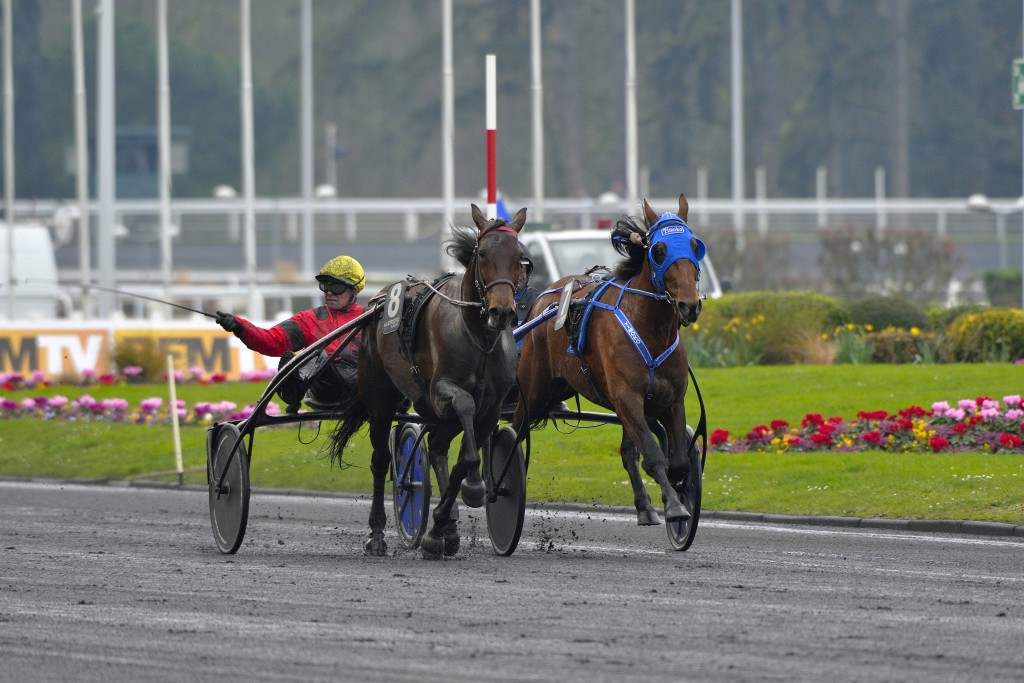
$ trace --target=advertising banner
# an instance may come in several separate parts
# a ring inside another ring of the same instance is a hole
[[[124,323],[61,322],[48,324],[0,324],[0,373],[19,373],[27,376],[38,370],[51,377],[82,376],[83,371],[94,371],[99,375],[118,372],[114,362],[115,350],[124,345],[142,344],[155,346],[161,358],[173,355],[175,369],[187,372],[194,368],[201,368],[208,374],[222,373],[231,379],[239,379],[243,373],[277,367],[277,359],[265,357],[249,350],[232,335],[220,330],[184,325],[135,325]]]

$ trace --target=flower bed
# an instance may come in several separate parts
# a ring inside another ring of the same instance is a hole
[[[39,396],[13,400],[0,394],[0,419],[31,418],[50,420],[111,422],[142,424],[169,424],[171,420],[171,408],[162,397],[143,398],[135,407],[123,398],[109,398],[98,400],[87,394],[72,400],[59,394],[52,396]],[[175,406],[180,424],[208,426],[216,422],[247,419],[255,409],[255,403],[240,408],[232,401],[198,402],[191,407],[179,398]],[[7,391],[23,391],[41,387],[53,387],[57,385],[38,370],[28,377],[15,373],[0,374],[0,389]],[[82,384],[110,386],[120,381],[135,383],[140,373],[137,368],[129,366],[122,370],[123,378],[112,374],[97,377],[95,372],[83,372]],[[199,368],[192,368],[187,379],[182,371],[175,371],[175,382],[220,383],[226,381],[224,375],[217,373],[208,376]],[[243,376],[243,381],[262,382],[273,376],[276,370],[249,372]],[[265,410],[268,415],[280,414],[280,406],[271,401]]]
[[[819,414],[806,414],[798,428],[782,420],[776,420],[767,425],[757,425],[742,438],[735,438],[725,430],[713,430],[709,437],[710,450],[722,452],[768,452],[773,453],[827,451],[853,452],[868,450],[882,450],[900,452],[949,452],[954,451],[1023,452],[1024,416],[1021,395],[1004,396],[1002,402],[986,397],[959,400],[955,407],[944,401],[934,403],[929,410],[914,405],[891,415],[885,411],[860,411],[855,420],[847,421],[840,417],[825,418]]]

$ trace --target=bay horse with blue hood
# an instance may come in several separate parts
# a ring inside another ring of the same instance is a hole
[[[513,422],[521,440],[532,423],[540,423],[558,403],[577,394],[616,413],[623,425],[620,454],[631,483],[640,526],[661,523],[639,473],[637,447],[643,456],[643,467],[661,489],[666,519],[670,522],[690,520],[694,501],[681,500],[679,493],[690,467],[684,398],[688,384],[688,360],[678,329],[696,322],[703,303],[699,287],[700,263],[707,249],[687,226],[688,201],[680,194],[678,213],[656,214],[645,199],[643,203],[643,226],[634,218],[621,219],[610,234],[615,249],[625,257],[613,269],[610,278],[596,279],[582,274],[557,280],[532,306],[531,318],[559,300],[559,290],[574,280],[569,324],[558,328],[551,319],[525,334],[517,377],[521,395]],[[666,445],[664,450],[651,431],[664,429]]]
[[[408,286],[410,298],[424,287],[431,289],[409,336],[414,340],[403,352],[402,334],[386,331],[379,317],[369,323],[363,332],[358,361],[357,397],[344,403],[339,411],[341,422],[333,434],[333,456],[338,460],[349,438],[368,420],[372,452],[373,496],[369,518],[370,534],[365,546],[368,555],[386,555],[384,491],[391,461],[389,432],[396,414],[411,402],[416,412],[429,421],[427,429],[428,454],[442,495],[432,514],[433,522],[419,543],[423,554],[428,559],[456,553],[459,543],[455,498],[460,490],[465,505],[478,508],[485,503],[486,489],[480,473],[480,444],[496,429],[503,400],[514,384],[518,360],[511,326],[516,320],[515,293],[527,280],[518,234],[526,221],[525,207],[510,221],[486,218],[475,204],[470,211],[477,229],[454,229],[446,250],[465,268],[465,272],[432,285],[422,282]],[[456,464],[448,470],[449,443],[461,432],[463,436]]]

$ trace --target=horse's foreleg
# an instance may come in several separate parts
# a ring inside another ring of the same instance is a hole
[[[618,404],[620,417],[626,434],[640,449],[644,459],[643,464],[644,470],[654,478],[662,492],[666,520],[670,522],[689,519],[691,515],[681,502],[677,492],[671,485],[667,473],[667,461],[664,453],[652,434],[643,414],[643,408]]]
[[[390,421],[372,421],[370,431],[370,437],[373,448],[371,459],[370,468],[373,478],[373,489],[371,506],[369,518],[370,534],[363,549],[367,555],[384,556],[387,552],[387,545],[384,539],[384,531],[387,521],[384,502],[387,475],[390,467],[391,457],[388,441],[388,434],[390,430]]]
[[[429,450],[429,457],[438,487],[438,497],[443,498],[449,486],[448,454],[451,441],[458,432],[457,428],[442,424],[431,427],[427,438]],[[460,543],[457,523],[459,515],[457,503],[452,503],[447,519],[435,522],[434,539],[443,538],[443,546],[437,554],[454,555],[458,550]]]
[[[454,413],[462,427],[463,437],[461,442],[458,460],[451,470],[451,483],[460,487],[463,503],[472,508],[479,508],[485,503],[486,491],[480,472],[480,458],[474,427],[476,405],[472,395],[452,382],[441,379],[437,384],[435,390],[436,397],[434,404],[448,408],[446,414]]]
[[[620,454],[624,469],[627,471],[634,494],[634,504],[637,511],[637,522],[639,526],[656,525],[662,523],[652,504],[639,472],[639,453],[635,445],[626,435],[624,430],[620,448]]]

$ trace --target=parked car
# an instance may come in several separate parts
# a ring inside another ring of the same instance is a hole
[[[531,231],[522,233],[520,239],[530,251],[534,266],[531,283],[535,288],[545,288],[551,283],[567,275],[580,274],[596,265],[610,267],[623,258],[613,248],[608,230]],[[709,256],[705,256],[701,263],[700,290],[710,298],[720,297],[724,291]]]

